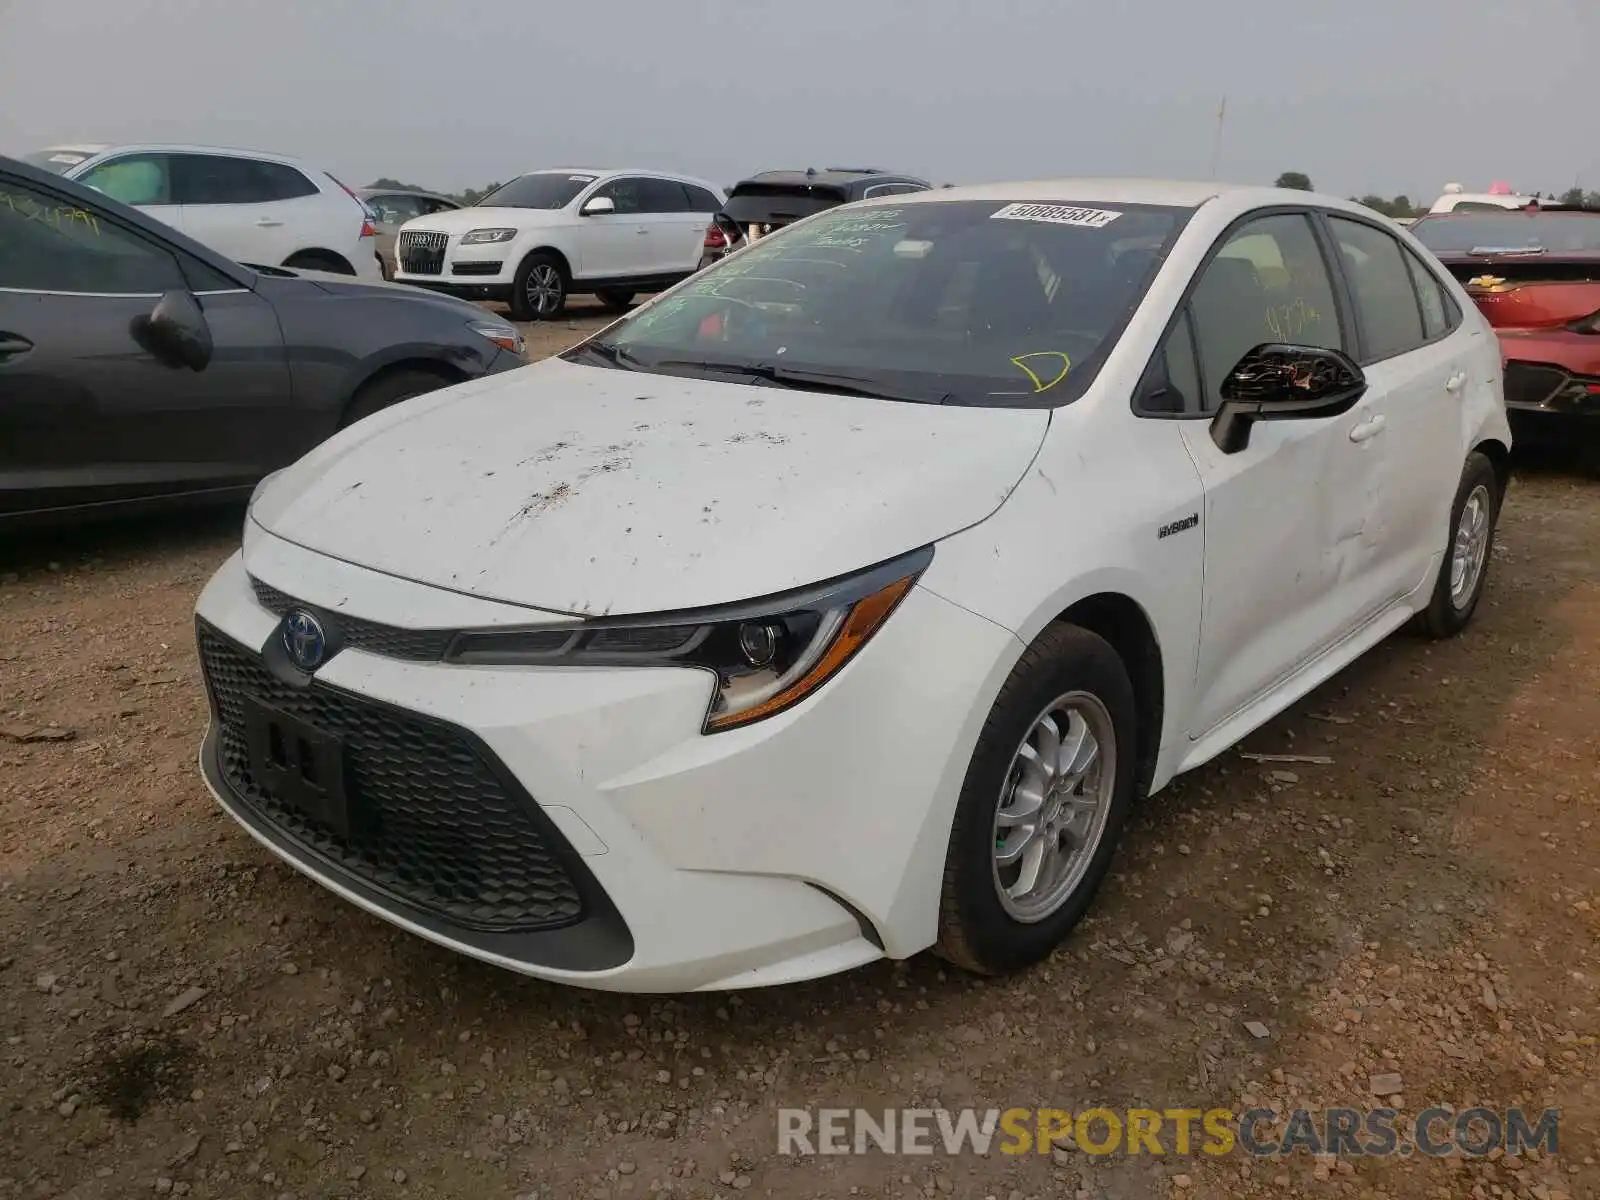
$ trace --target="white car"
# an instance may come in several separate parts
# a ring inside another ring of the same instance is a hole
[[[1497,211],[1522,209],[1537,203],[1537,197],[1514,193],[1507,190],[1468,194],[1460,183],[1450,183],[1429,209],[1429,214],[1437,214],[1461,211]]]
[[[933,191],[829,209],[736,253],[552,360],[415,399],[357,424],[262,484],[249,507],[243,544],[198,598],[198,640],[213,713],[201,756],[205,778],[224,808],[273,852],[346,899],[430,940],[513,970],[604,990],[677,991],[784,983],[933,948],[976,972],[1005,972],[1048,956],[1090,905],[1132,804],[1212,758],[1407,623],[1446,637],[1468,624],[1483,588],[1511,450],[1496,338],[1465,293],[1407,233],[1358,205],[1304,192],[1151,181],[1072,180]]]
[[[395,280],[471,299],[506,302],[519,320],[549,319],[561,313],[570,294],[594,294],[608,307],[622,312],[639,292],[659,291],[683,280],[698,268],[707,221],[726,200],[723,190],[705,180],[644,170],[551,169],[531,172],[506,183],[467,208],[406,221],[397,236]]]
[[[141,210],[233,260],[252,266],[280,266],[355,276],[381,282],[383,273],[377,250],[377,231],[370,212],[361,199],[327,172],[299,160],[257,151],[182,145],[59,145],[23,157],[31,164],[82,183]]]

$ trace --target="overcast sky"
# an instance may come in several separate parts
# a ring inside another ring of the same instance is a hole
[[[1495,178],[1525,189],[1600,188],[1600,128],[1595,121],[1600,5],[1596,0],[1214,0],[1210,3],[1028,0],[391,0],[0,0],[0,148],[15,153],[62,141],[182,141],[255,147],[306,157],[356,186],[383,175],[450,191],[542,166],[650,166],[683,170],[725,185],[760,168],[876,164],[953,182],[1108,174],[1208,178],[1220,98],[1228,95],[1219,177],[1268,183],[1282,170],[1306,171],[1320,190],[1432,199],[1449,180],[1484,189]]]

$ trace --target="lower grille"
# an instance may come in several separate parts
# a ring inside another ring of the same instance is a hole
[[[338,614],[334,616],[343,645],[387,657],[409,661],[438,662],[444,658],[455,635],[454,631],[445,629],[407,629]],[[302,602],[252,576],[250,582],[257,601],[267,610],[281,616],[293,608],[301,606]]]
[[[438,275],[442,272],[448,237],[444,232],[403,230],[397,235],[396,254],[404,273],[421,275]]]
[[[491,757],[460,729],[316,683],[302,689],[280,681],[255,656],[200,621],[197,631],[201,664],[216,717],[219,769],[238,802],[296,843],[373,888],[423,912],[470,929],[511,932],[549,929],[574,923],[585,917],[585,905],[574,877],[562,863],[560,835],[545,821],[535,819],[533,802],[505,780]],[[244,713],[250,699],[295,717],[342,742],[352,829],[348,838],[283,802],[252,778]]]
[[[1510,404],[1529,405],[1540,405],[1546,402],[1568,382],[1568,374],[1557,367],[1514,361],[1506,363],[1504,371],[1504,384],[1506,401]]]
[[[499,275],[503,267],[503,261],[452,262],[452,274],[456,276],[474,276],[478,277]]]

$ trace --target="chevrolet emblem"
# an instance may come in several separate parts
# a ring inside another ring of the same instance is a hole
[[[1494,288],[1507,282],[1504,278],[1491,275],[1482,275],[1467,281],[1467,287]]]

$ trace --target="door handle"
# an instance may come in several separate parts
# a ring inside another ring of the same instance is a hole
[[[1467,376],[1465,372],[1458,371],[1450,376],[1445,385],[1445,390],[1453,394],[1458,393],[1463,389],[1467,381]]]
[[[33,348],[33,343],[29,340],[18,335],[0,332],[0,360],[26,353]]]
[[[1386,427],[1386,418],[1381,415],[1375,415],[1352,428],[1349,433],[1349,440],[1356,443],[1361,443],[1367,441],[1381,433]]]
[[[281,227],[284,222],[266,217],[262,217],[255,222],[256,226],[265,228],[274,227]]]
[[[645,235],[649,233],[649,227],[637,227],[635,232],[639,235]]]

